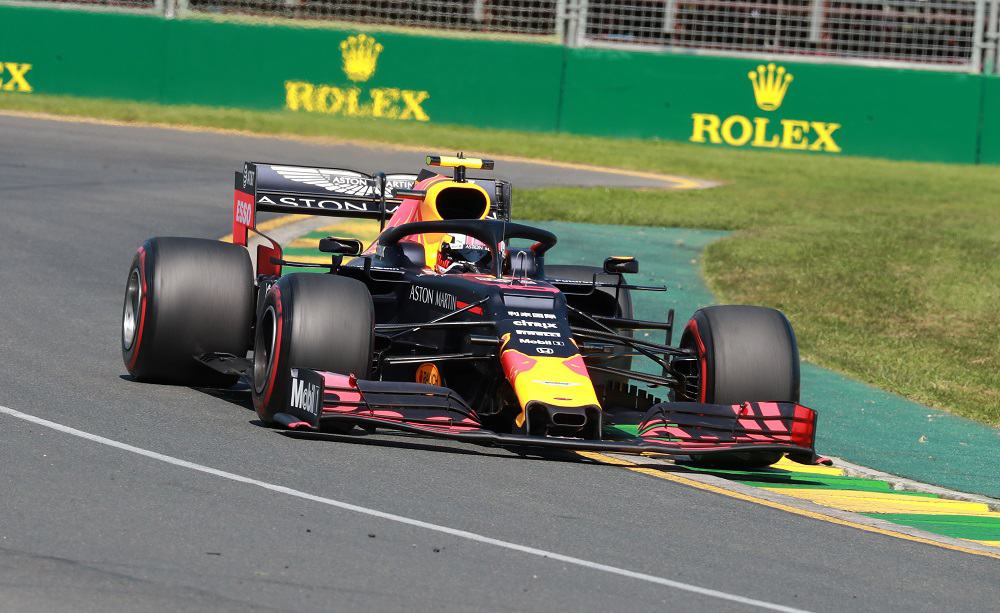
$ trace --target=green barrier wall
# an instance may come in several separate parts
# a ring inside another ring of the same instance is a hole
[[[1000,164],[1000,77],[984,78],[982,123],[978,161],[982,163]]]
[[[770,71],[767,61],[575,49],[568,53],[561,129],[568,132],[660,138],[746,148],[799,150],[905,159],[974,162],[979,119],[981,76],[814,64],[780,63]],[[748,76],[753,71],[758,88]]]
[[[31,64],[26,77],[34,92],[259,109],[291,108],[299,111],[409,121],[429,121],[536,130],[555,130],[564,50],[551,45],[454,38],[442,39],[387,33],[358,37],[355,32],[328,29],[272,26],[190,20],[165,20],[160,17],[26,8],[0,7],[0,61]]]
[[[168,20],[152,16],[0,6],[0,95],[32,92],[257,109],[275,109],[400,121],[466,124],[487,127],[677,140],[721,147],[792,150],[830,155],[858,155],[914,160],[1000,163],[1000,78],[973,75],[786,62],[774,64],[755,60],[585,49],[511,41],[433,37],[393,33],[190,20]]]

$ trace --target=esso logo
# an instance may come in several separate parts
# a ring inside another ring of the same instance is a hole
[[[247,226],[252,226],[252,203],[237,200],[235,204],[235,209],[234,216],[236,221],[241,224]]]
[[[550,348],[542,347],[538,347],[535,349],[538,354],[542,354],[549,355],[554,354],[554,350]]]

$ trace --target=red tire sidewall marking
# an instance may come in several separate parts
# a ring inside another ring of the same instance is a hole
[[[139,321],[136,336],[132,350],[132,355],[128,365],[128,370],[133,371],[137,363],[141,344],[146,316],[146,307],[148,300],[148,286],[145,267],[146,253],[144,247],[140,247],[137,253],[139,261],[138,268],[139,272],[141,292],[139,314]]]
[[[276,328],[271,371],[268,375],[268,383],[261,401],[261,410],[266,411],[269,406],[279,367],[279,360],[281,356],[281,351],[283,320],[283,311],[280,291],[276,284],[270,291],[273,293],[274,297]]]
[[[691,318],[687,327],[691,332],[696,342],[698,349],[698,353],[701,381],[699,392],[699,402],[705,403],[707,396],[707,366],[706,349],[702,339],[695,320]]]

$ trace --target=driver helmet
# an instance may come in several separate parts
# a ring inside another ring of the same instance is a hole
[[[480,273],[488,268],[491,258],[491,253],[485,244],[474,238],[461,234],[457,235],[445,235],[438,251],[436,269],[440,274],[469,272]]]

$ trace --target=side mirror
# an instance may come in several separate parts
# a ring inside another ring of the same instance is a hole
[[[615,256],[605,259],[603,266],[604,272],[610,274],[631,274],[638,273],[639,269],[638,261],[634,257],[628,256]]]
[[[359,240],[347,238],[328,237],[320,240],[319,245],[319,251],[326,253],[330,253],[336,255],[353,257],[360,255],[363,250],[363,243]]]

